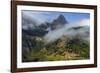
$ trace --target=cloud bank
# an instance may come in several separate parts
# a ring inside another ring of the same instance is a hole
[[[73,27],[77,27],[84,26],[82,27],[87,26],[88,28],[90,24],[90,20],[88,19],[84,19],[78,22],[75,22],[71,24],[67,24],[61,28],[54,30],[50,30],[44,37],[45,42],[47,43],[51,43],[55,41],[63,36],[67,36],[72,37],[76,36],[77,34],[81,34],[79,35],[83,36],[83,39],[87,37],[84,37],[86,33],[86,32],[90,30],[87,28],[85,28],[77,30],[67,30]]]

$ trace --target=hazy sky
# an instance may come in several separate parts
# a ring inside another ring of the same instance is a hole
[[[22,13],[26,14],[34,18],[36,18],[41,21],[43,22],[44,21],[50,21],[50,22],[55,19],[61,14],[64,15],[64,16],[69,23],[75,22],[85,19],[90,19],[90,14],[88,13],[78,13],[72,12],[74,13],[70,12],[56,12],[46,11],[48,12],[44,11],[46,12],[42,11],[27,11],[23,10]]]

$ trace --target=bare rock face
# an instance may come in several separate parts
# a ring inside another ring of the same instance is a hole
[[[63,15],[59,15],[57,19],[54,20],[51,24],[51,28],[52,30],[63,27],[63,25],[67,24],[68,22]]]
[[[64,16],[63,15],[59,15],[58,18],[53,21],[54,24],[59,24],[63,25],[67,23],[68,23]]]

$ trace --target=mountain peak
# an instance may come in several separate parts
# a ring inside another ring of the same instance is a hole
[[[53,21],[51,24],[51,28],[52,30],[63,27],[64,25],[68,23],[65,17],[61,14],[54,20]]]
[[[61,14],[60,14],[57,19],[54,20],[53,23],[60,24],[64,25],[64,24],[68,23],[64,16]]]

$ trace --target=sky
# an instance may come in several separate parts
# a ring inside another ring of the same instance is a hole
[[[88,19],[89,21],[90,17],[90,14],[88,13],[81,13],[77,12],[79,13],[73,12],[60,12],[46,11],[29,11],[25,10],[27,11],[23,10],[22,13],[23,13],[31,17],[31,18],[35,18],[39,20],[39,22],[43,22],[48,21],[50,22],[57,18],[60,14],[64,15],[64,16],[69,23],[77,22],[83,20],[84,19]]]

